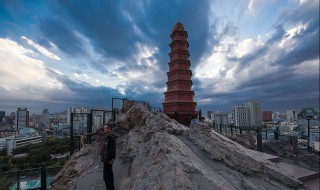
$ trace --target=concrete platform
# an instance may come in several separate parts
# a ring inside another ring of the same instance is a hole
[[[280,160],[281,159],[277,156],[272,155],[265,153],[257,151],[255,151],[255,154],[259,156],[260,157],[273,162],[279,162]]]
[[[294,177],[298,179],[303,182],[305,182],[319,178],[319,173],[296,166],[288,164],[281,162],[277,162],[276,164],[277,166],[282,168],[292,175]]]
[[[318,177],[319,178],[309,181],[303,183],[311,189],[309,190],[319,190],[320,188],[320,178]]]

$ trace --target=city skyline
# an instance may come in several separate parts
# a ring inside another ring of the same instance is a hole
[[[111,108],[111,97],[119,97],[150,102],[152,106],[162,107],[166,86],[170,47],[170,34],[174,25],[178,22],[182,22],[188,34],[189,48],[193,83],[194,99],[197,104],[197,109],[230,112],[233,106],[239,106],[252,99],[261,102],[262,111],[269,110],[273,111],[300,110],[304,107],[312,107],[319,111],[319,0],[257,1],[252,0],[214,1],[167,1],[155,2],[147,1],[107,2],[97,1],[91,2],[41,1],[6,1],[0,3],[0,91],[0,109],[10,113],[20,107],[26,107],[33,113],[41,113],[45,107],[52,113],[66,110],[71,107],[90,107]]]

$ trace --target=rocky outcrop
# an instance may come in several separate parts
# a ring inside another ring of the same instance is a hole
[[[125,112],[119,115],[114,123],[115,127],[113,131],[117,136],[117,157],[114,167],[116,178],[115,184],[117,189],[125,190],[156,189],[188,189],[192,190],[203,189],[285,189],[293,188],[300,189],[304,188],[299,181],[283,171],[279,169],[271,162],[260,157],[252,150],[247,149],[241,145],[230,140],[212,130],[208,126],[200,125],[195,125],[189,128],[182,125],[171,119],[162,113],[152,113],[140,103],[132,104],[130,106],[126,105]],[[99,141],[102,137],[96,136],[92,145],[87,145],[80,151],[71,156],[69,161],[64,168],[55,178],[52,184],[52,189],[104,189],[102,177],[102,169],[97,149]]]
[[[200,127],[196,128],[193,128],[186,131],[187,136],[205,152],[211,159],[221,161],[225,164],[234,169],[246,175],[251,176],[258,176],[266,180],[277,181],[292,187],[298,187],[301,183],[300,181],[294,178],[288,173],[283,170],[279,170],[274,163],[259,156],[255,150],[248,149],[237,143],[227,138],[220,134],[213,131],[208,132],[204,130]]]
[[[269,141],[264,143],[263,146],[265,150],[280,157],[285,161],[289,163],[294,162],[295,165],[298,165],[303,167],[304,168],[318,172],[319,172],[320,168],[320,157],[319,153],[315,152],[310,152],[306,150],[308,149],[303,149],[299,148],[298,150],[298,154],[296,155],[293,154],[293,145],[292,145],[290,140],[285,141],[283,140],[271,140]]]

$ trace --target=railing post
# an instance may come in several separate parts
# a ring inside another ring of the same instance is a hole
[[[72,117],[74,117],[74,113],[71,113],[71,122],[70,126],[71,124],[70,129],[70,156],[73,154],[74,150],[74,144],[73,129],[73,122],[74,118]]]
[[[257,151],[263,152],[262,151],[262,135],[260,129],[257,129],[256,133],[257,131]]]
[[[307,144],[307,150],[310,151],[311,151],[310,142],[310,118],[307,118],[308,123],[307,130],[308,135]]]
[[[44,164],[41,168],[41,190],[46,190],[46,169]]]
[[[92,109],[90,114],[87,114],[88,118],[87,116],[87,133],[92,133],[92,116],[93,118]],[[89,135],[88,134],[87,139],[88,144],[91,144],[91,135]]]
[[[234,125],[230,124],[231,132],[231,137],[233,137],[233,126]]]
[[[227,124],[224,124],[225,136],[228,137],[228,133]]]
[[[112,113],[112,121],[114,124],[115,118],[114,108],[113,107],[114,107],[113,102],[114,98],[112,97],[112,109],[111,107]]]
[[[20,190],[20,172],[18,170],[17,175],[17,190]]]
[[[279,130],[278,125],[275,132],[274,130],[274,140],[279,140]]]
[[[291,140],[293,148],[293,155],[298,156],[298,147],[297,149],[298,140],[296,136],[291,136]]]
[[[269,131],[265,130],[266,134],[266,140],[268,140],[267,134],[268,136],[268,132]]]
[[[107,111],[103,110],[103,126],[105,123],[105,116],[106,112]]]

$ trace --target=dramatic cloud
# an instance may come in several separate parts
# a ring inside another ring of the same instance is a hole
[[[36,109],[62,110],[72,106],[109,107],[112,96],[148,101],[156,107],[162,107],[166,86],[170,47],[172,27],[178,22],[182,22],[189,35],[191,69],[193,73],[193,89],[196,95],[194,100],[198,102],[197,109],[230,111],[232,106],[244,104],[247,100],[256,99],[262,103],[263,110],[284,111],[288,109],[298,109],[309,106],[319,110],[319,0],[272,0],[268,1],[248,0],[219,1],[175,0],[153,1],[143,0],[74,2],[62,0],[52,1],[43,1],[39,0],[33,3],[26,1],[6,1],[0,4],[0,17],[2,21],[0,29],[0,87],[2,91],[0,109],[8,109],[12,111],[21,105]]]
[[[43,47],[38,44],[35,43],[31,40],[24,36],[21,37],[21,38],[27,41],[28,44],[37,50],[44,55],[48,57],[59,61],[60,60],[62,59],[60,58]],[[54,44],[50,43],[50,44],[53,48],[57,48],[56,47]]]

